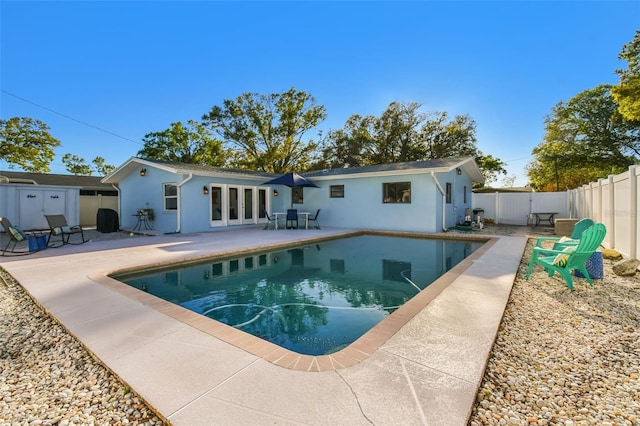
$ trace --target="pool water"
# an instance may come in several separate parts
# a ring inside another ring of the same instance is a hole
[[[161,298],[301,354],[312,355],[330,354],[349,345],[482,245],[482,242],[471,242],[372,235],[364,235],[310,244],[232,258],[216,259],[112,277]]]

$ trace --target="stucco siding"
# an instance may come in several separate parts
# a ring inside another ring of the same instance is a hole
[[[318,209],[322,209],[319,219],[322,226],[353,228],[371,228],[389,230],[410,230],[432,232],[437,230],[436,221],[438,216],[435,208],[441,205],[435,194],[437,189],[430,175],[423,174],[397,176],[355,178],[315,181],[321,188],[304,188],[304,204],[294,205],[298,209],[314,213]],[[383,203],[383,183],[402,182],[411,181],[411,203]],[[330,198],[330,185],[344,185],[344,198]]]

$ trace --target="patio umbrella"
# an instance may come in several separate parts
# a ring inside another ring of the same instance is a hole
[[[319,188],[314,183],[294,172],[290,172],[280,176],[274,179],[267,182],[263,183],[263,185],[284,185],[290,187],[314,187]]]
[[[320,188],[312,182],[305,178],[294,172],[290,172],[262,184],[264,185],[282,185],[287,186],[292,188],[297,187],[311,187]],[[293,199],[291,205],[293,208]]]

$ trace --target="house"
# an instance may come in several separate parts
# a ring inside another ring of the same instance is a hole
[[[255,226],[267,223],[265,212],[283,212],[292,207],[301,211],[314,213],[321,208],[319,220],[323,226],[408,231],[438,232],[451,227],[464,220],[465,210],[471,207],[471,194],[472,182],[482,182],[483,178],[477,165],[472,157],[462,157],[317,171],[301,174],[319,187],[292,188],[263,184],[279,175],[268,173],[161,161],[132,157],[102,180],[106,184],[117,185],[120,193],[119,201],[120,223],[122,229],[133,229],[140,226],[141,211],[151,212],[152,225],[155,231],[164,233],[195,232],[225,229],[236,226]]]
[[[85,226],[95,226],[98,208],[117,209],[118,191],[111,185],[102,183],[100,176],[83,176],[37,173],[14,171],[0,171],[0,216],[5,216],[16,225],[28,230],[39,229],[48,229],[44,214],[64,214],[69,223],[78,224]]]

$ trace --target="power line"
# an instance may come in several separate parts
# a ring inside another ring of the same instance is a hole
[[[141,142],[133,140],[129,138],[122,136],[110,131],[85,122],[77,119],[44,106],[37,103],[14,94],[7,91],[3,89],[0,89],[0,92],[16,98],[22,101],[33,105],[58,115],[86,126],[125,140],[139,145],[143,145]]]

